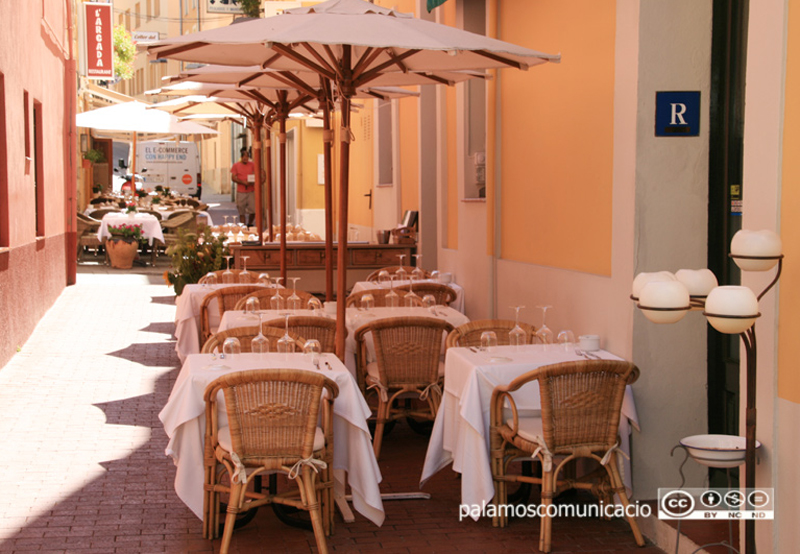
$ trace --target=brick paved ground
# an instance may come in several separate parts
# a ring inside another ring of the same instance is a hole
[[[161,279],[162,266],[125,272],[82,264],[77,285],[67,288],[20,351],[0,372],[1,432],[5,439],[0,484],[0,552],[104,553],[215,552],[220,542],[203,540],[199,521],[179,500],[173,490],[174,466],[164,453],[167,440],[157,416],[167,399],[179,367],[172,339],[175,297]],[[537,552],[538,520],[513,521],[507,529],[493,529],[490,520],[458,522],[459,480],[450,469],[442,471],[424,489],[433,496],[428,500],[386,502],[386,523],[379,529],[359,515],[353,525],[339,521],[329,543],[332,552]],[[638,550],[624,521],[557,520],[554,525],[554,552],[662,552],[652,545]],[[384,492],[416,490],[427,440],[401,424],[386,438],[381,461]],[[232,552],[304,552],[315,550],[312,532],[286,527],[267,509],[261,509],[253,522],[233,535]]]

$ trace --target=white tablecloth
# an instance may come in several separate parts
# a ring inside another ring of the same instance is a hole
[[[462,313],[465,313],[464,300],[464,292],[462,287],[454,283],[447,284],[456,294],[456,298],[449,306]],[[380,288],[387,288],[389,285],[382,286],[378,281],[359,281],[353,286],[352,293]],[[410,284],[408,280],[394,281],[394,287],[397,287]]]
[[[167,403],[159,415],[169,439],[166,454],[174,459],[177,468],[174,486],[178,496],[198,517],[202,518],[204,469],[203,462],[205,423],[203,394],[208,384],[225,372],[251,369],[288,367],[316,371],[303,354],[243,354],[225,359],[223,363],[231,369],[211,369],[212,360],[217,365],[223,362],[209,354],[198,354],[187,357]],[[353,506],[360,513],[380,527],[385,517],[379,487],[382,477],[374,454],[366,421],[371,412],[351,375],[335,356],[323,353],[322,362],[328,361],[334,370],[323,372],[338,384],[339,394],[334,403],[334,474],[336,495],[344,494],[345,480],[351,487]]]
[[[566,350],[560,345],[528,345],[523,347],[505,346],[496,347],[495,353],[474,352],[467,348],[449,348],[446,355],[444,395],[434,425],[421,477],[420,486],[437,472],[452,463],[453,470],[462,474],[461,482],[462,504],[479,505],[490,502],[495,495],[490,462],[490,402],[494,386],[509,383],[517,377],[540,366],[581,359],[572,348]],[[620,449],[629,455],[631,425],[639,429],[638,420],[631,387],[628,385],[623,402],[620,426]],[[540,410],[538,383],[533,381],[512,395],[519,410]],[[630,462],[622,456],[624,463],[623,481],[630,492],[631,487]],[[598,350],[597,355],[607,359],[620,359],[607,352]],[[511,361],[492,361],[492,357],[505,357]]]
[[[123,224],[133,224],[142,226],[142,233],[144,238],[148,239],[150,245],[153,244],[154,239],[164,243],[164,238],[159,219],[150,214],[137,213],[132,215],[121,213],[110,213],[103,216],[97,235],[101,242],[105,239],[110,238],[111,234],[108,230],[108,226],[117,226]]]
[[[185,286],[181,294],[176,299],[175,331],[176,343],[175,349],[182,363],[187,355],[199,353],[202,346],[200,336],[200,310],[204,297],[209,293],[220,288],[240,285],[240,283],[224,284],[210,285],[190,284]],[[220,322],[215,302],[210,306],[209,321],[212,330],[216,330]]]
[[[450,307],[436,306],[436,315],[426,308],[376,308],[369,310],[362,310],[352,307],[346,309],[346,327],[348,331],[345,348],[346,349],[345,364],[354,376],[356,371],[355,356],[356,345],[355,340],[355,331],[364,324],[377,320],[395,317],[408,317],[413,316],[443,319],[456,326],[469,322],[468,318],[463,314]],[[239,327],[258,326],[258,318],[241,311],[226,311],[219,326],[219,331]],[[287,311],[262,310],[263,321],[278,318]],[[314,315],[311,310],[295,310],[291,314],[305,316]],[[371,350],[371,342],[369,336],[367,342]],[[333,317],[329,314],[318,314],[327,317]]]

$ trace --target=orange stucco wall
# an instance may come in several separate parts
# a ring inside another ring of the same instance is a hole
[[[800,10],[800,1],[792,0],[789,4],[788,17],[786,73],[781,199],[781,234],[783,242],[783,251],[787,260],[800,260],[800,220],[797,216],[800,211],[800,162],[796,154],[800,149],[800,106],[796,100],[800,94]],[[785,263],[780,284],[779,346],[778,357],[778,397],[800,404],[800,373],[797,369],[797,361],[800,357],[800,343],[796,340],[800,332],[800,318],[796,307],[800,304],[800,270],[795,263]]]
[[[445,111],[446,117],[446,151],[447,155],[446,164],[447,169],[446,188],[446,226],[443,235],[445,248],[458,249],[458,218],[459,200],[457,170],[457,105],[456,92],[453,87],[447,87],[445,94],[446,107]],[[442,23],[452,26],[456,26],[456,11],[454,2],[449,2],[437,9],[441,10]]]
[[[399,154],[401,193],[401,214],[408,210],[419,210],[419,142],[418,99],[413,97],[399,100]]]
[[[527,71],[502,70],[498,97],[502,110],[500,133],[502,148],[498,153],[502,177],[501,256],[506,259],[603,275],[611,275],[612,184],[615,5],[614,0],[577,0],[566,3],[556,0],[542,0],[535,2],[499,3],[498,38],[549,53],[561,52],[562,64],[546,64]]]

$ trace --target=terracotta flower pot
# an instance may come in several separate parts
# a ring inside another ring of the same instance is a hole
[[[110,263],[112,268],[125,269],[131,269],[133,265],[133,261],[138,253],[138,241],[133,240],[120,237],[113,237],[107,240],[106,245]]]

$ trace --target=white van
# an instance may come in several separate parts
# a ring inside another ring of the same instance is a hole
[[[145,141],[137,144],[136,152],[136,172],[143,177],[145,189],[153,189],[157,186],[168,187],[173,191],[190,195],[196,195],[201,182],[201,172],[200,159],[196,143],[188,141]]]

